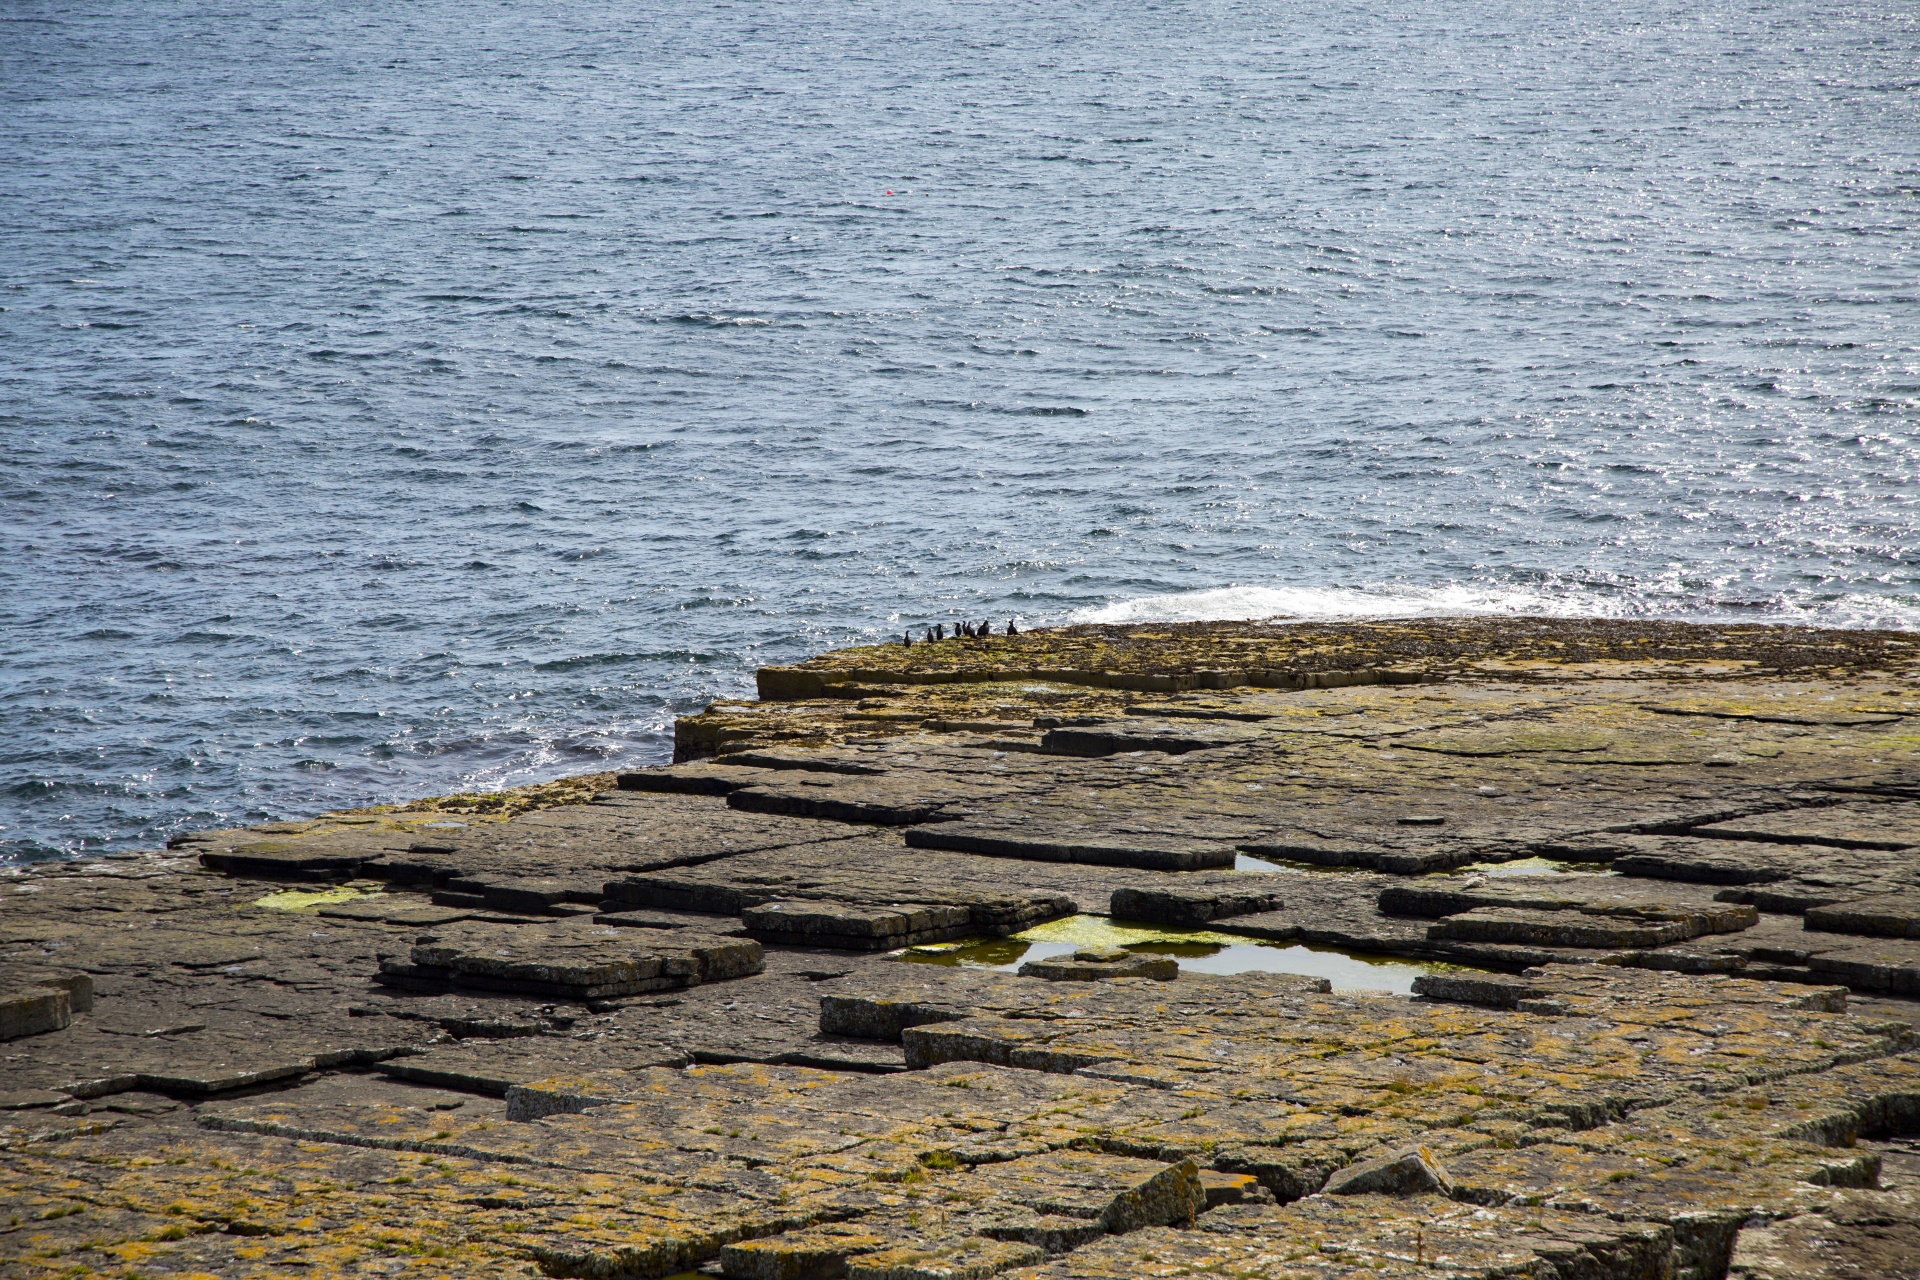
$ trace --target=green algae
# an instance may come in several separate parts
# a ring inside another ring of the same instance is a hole
[[[252,901],[248,905],[286,912],[298,912],[385,896],[378,888],[361,888],[348,885],[316,890],[283,890],[268,894]]]
[[[1175,944],[1226,945],[1244,942],[1244,938],[1202,929],[1144,923],[1119,923],[1107,915],[1077,914],[1047,922],[1013,935],[1014,940],[1036,943],[1066,943],[1076,947],[1095,946],[1137,947],[1148,944]]]

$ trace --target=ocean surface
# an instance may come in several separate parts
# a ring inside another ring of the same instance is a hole
[[[0,8],[0,859],[155,846],[173,832],[666,759],[673,716],[750,689],[753,667],[937,622],[1512,611],[1920,626],[1920,9],[1883,0],[1571,3],[1561,0],[956,3],[454,0],[100,4],[15,0]]]

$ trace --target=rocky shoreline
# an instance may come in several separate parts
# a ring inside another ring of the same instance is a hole
[[[1824,1278],[1910,1275],[1920,1239],[1920,639],[1900,633],[1540,619],[1083,627],[845,650],[760,674],[760,700],[721,703],[678,724],[673,766],[179,838],[169,850],[14,870],[0,888],[6,1275],[704,1275],[918,1280],[1203,1275],[1261,1277]],[[1313,954],[1413,975],[1395,995],[1312,972]]]

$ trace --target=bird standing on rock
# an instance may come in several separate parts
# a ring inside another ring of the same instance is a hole
[[[1010,619],[1006,628],[1006,635],[1011,636],[1016,636],[1020,634],[1016,628],[1013,620]]]

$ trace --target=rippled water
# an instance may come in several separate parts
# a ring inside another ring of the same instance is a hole
[[[0,10],[0,458],[0,840],[11,857],[156,843],[171,831],[663,758],[671,716],[749,687],[752,667],[932,619],[1185,616],[1497,609],[1918,623],[1915,214],[1920,35],[1912,6],[1866,3],[1170,3],[473,3],[76,6],[20,0]]]

